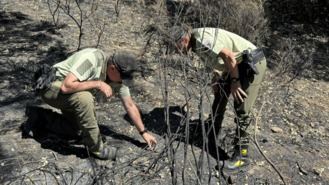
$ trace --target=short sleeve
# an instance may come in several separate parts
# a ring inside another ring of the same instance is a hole
[[[86,54],[79,57],[75,62],[71,68],[70,71],[72,73],[80,80],[78,81],[84,81],[93,79],[96,74],[96,70],[97,62],[94,56],[90,54]]]
[[[123,84],[119,83],[111,83],[110,85],[113,89],[116,95],[120,96],[120,98],[127,97],[127,96],[131,96],[130,92],[129,87]]]
[[[198,50],[201,50],[198,52],[205,52],[212,53],[217,56],[224,47],[224,43],[219,39],[219,35],[218,31],[215,30],[217,29],[204,29],[203,28],[195,30],[195,38],[199,46]]]
[[[218,30],[213,28],[198,28],[193,30],[193,36],[196,42],[195,44],[195,48],[193,48],[195,52],[203,61],[206,67],[211,69],[215,68],[219,70],[223,70],[225,68],[224,63],[219,56],[220,51],[224,48],[224,44],[221,40],[219,36],[220,36]]]
[[[119,92],[119,94],[121,98],[129,96],[131,96],[130,93],[129,87],[124,85],[121,85]]]

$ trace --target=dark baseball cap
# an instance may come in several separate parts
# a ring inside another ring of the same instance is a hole
[[[112,55],[112,62],[116,67],[119,72],[122,79],[125,80],[131,80],[133,77],[133,73],[141,71],[141,68],[139,63],[135,55],[125,52],[120,52]]]

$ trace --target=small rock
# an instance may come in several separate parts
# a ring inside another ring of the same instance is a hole
[[[313,168],[313,171],[316,175],[321,176],[324,170],[324,168],[315,168],[317,167]]]
[[[255,163],[259,166],[264,166],[265,165],[265,161],[259,161]]]
[[[8,54],[11,52],[7,49],[3,51],[3,54],[7,55]]]
[[[271,131],[274,133],[283,133],[283,130],[281,128],[274,126],[275,127],[271,127]]]
[[[297,131],[293,128],[290,128],[290,135],[292,136],[296,136],[297,135]]]
[[[4,89],[4,88],[9,86],[10,82],[7,80],[3,80],[0,84],[0,89]]]
[[[311,122],[310,125],[312,128],[315,128],[316,124],[313,122]]]

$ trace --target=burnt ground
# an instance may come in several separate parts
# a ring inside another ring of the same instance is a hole
[[[65,23],[57,27],[53,26],[45,4],[38,1],[11,1],[1,0],[0,5],[0,74],[1,78],[0,85],[1,92],[0,101],[0,184],[140,184],[172,184],[170,170],[170,162],[165,152],[166,132],[164,113],[164,105],[161,88],[162,84],[160,65],[156,61],[152,51],[145,54],[148,59],[147,67],[149,72],[144,78],[140,77],[135,80],[131,88],[134,99],[141,109],[146,127],[156,135],[159,143],[155,152],[147,151],[142,139],[126,118],[125,112],[118,98],[111,98],[108,103],[97,103],[97,115],[102,131],[109,143],[121,147],[120,156],[116,162],[102,161],[89,158],[82,145],[69,145],[52,135],[39,139],[24,137],[20,128],[27,120],[25,113],[26,105],[36,100],[32,91],[31,82],[33,75],[32,65],[46,63],[51,64],[60,61],[77,48],[77,30],[73,22],[64,16],[60,22]],[[273,163],[283,176],[287,184],[329,184],[329,178],[329,143],[328,125],[329,119],[329,94],[327,58],[328,52],[328,36],[319,34],[295,33],[288,32],[296,28],[306,28],[297,24],[290,24],[274,31],[273,37],[282,39],[293,38],[300,44],[311,42],[315,44],[314,61],[313,65],[301,72],[299,76],[292,79],[277,72],[273,66],[268,71],[258,100],[254,108],[257,118],[256,137],[262,151]],[[103,13],[110,18],[99,47],[109,52],[124,49],[137,53],[146,45],[146,37],[142,34],[145,27],[155,21],[156,4],[146,1],[144,5],[135,1],[125,1],[120,7],[120,13],[117,17],[113,1],[103,8]],[[230,176],[236,184],[283,184],[278,175],[255,146],[251,145],[252,160],[250,167]],[[199,138],[194,138],[195,144],[187,145],[187,159],[184,179],[186,184],[217,184],[224,181],[214,170],[215,160],[205,154],[204,173],[202,180],[197,181],[196,162],[201,152],[198,142]],[[169,69],[168,75],[169,85],[169,106],[171,129],[173,133],[182,126],[182,107],[184,103],[184,77],[176,64],[172,64]],[[199,92],[205,92],[209,99],[204,101],[205,114],[209,113],[209,108],[212,97],[209,89],[201,87],[193,77],[188,85],[192,99],[190,100],[192,120],[198,117],[197,109]],[[222,145],[228,152],[234,129],[232,108],[229,106],[221,135]],[[178,176],[178,184],[183,184],[182,172],[184,155],[184,137],[172,142],[177,149],[176,157]],[[86,27],[82,47],[95,46],[97,39],[93,30]]]

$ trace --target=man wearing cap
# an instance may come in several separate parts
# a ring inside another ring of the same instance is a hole
[[[105,160],[110,159],[114,160],[116,156],[117,150],[115,147],[105,146],[102,141],[95,113],[94,98],[91,91],[98,91],[104,94],[108,98],[113,95],[113,91],[119,94],[125,109],[141,135],[148,145],[152,148],[156,145],[156,139],[145,128],[138,109],[130,95],[129,88],[122,83],[123,80],[132,78],[132,73],[139,70],[139,66],[134,56],[126,53],[121,53],[115,54],[110,57],[99,49],[91,48],[86,48],[75,53],[63,61],[54,65],[53,68],[56,72],[56,78],[46,90],[41,91],[41,97],[46,103],[61,110],[65,118],[69,119],[79,134],[82,138],[82,142],[94,157]]]
[[[234,152],[232,156],[223,163],[225,169],[234,170],[247,165],[249,163],[248,156],[249,153],[248,148],[249,141],[247,129],[251,121],[250,112],[258,94],[259,89],[265,73],[266,65],[266,60],[262,51],[249,41],[231,32],[217,28],[202,28],[192,29],[186,25],[172,27],[170,32],[171,38],[176,47],[176,49],[182,53],[187,53],[190,49],[198,55],[202,60],[207,68],[212,69],[214,73],[214,78],[212,82],[212,86],[214,91],[214,99],[212,107],[212,119],[207,120],[211,123],[208,129],[208,152],[218,160],[225,160],[219,155],[222,151],[217,145],[217,139],[223,120],[229,95],[232,94],[234,101],[234,108],[236,116],[235,120],[237,127],[236,132]],[[248,63],[246,59],[250,59]]]

